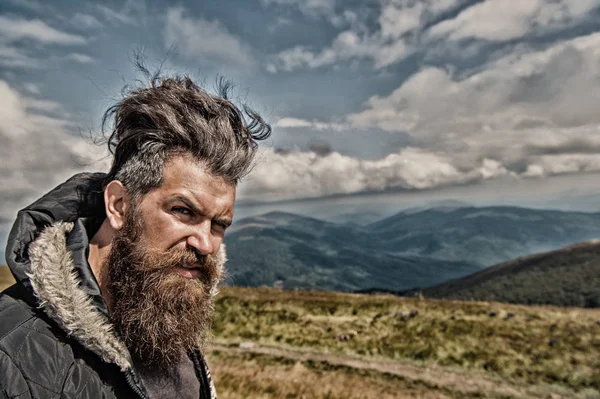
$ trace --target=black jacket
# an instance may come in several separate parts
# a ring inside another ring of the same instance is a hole
[[[107,307],[88,262],[88,238],[94,235],[104,219],[101,182],[104,174],[81,174],[75,176],[20,212],[9,236],[6,253],[7,262],[17,282],[0,294],[0,398],[144,398],[148,395],[131,361],[129,353],[110,323]],[[217,398],[204,358],[200,353],[190,353],[200,385],[200,399]]]

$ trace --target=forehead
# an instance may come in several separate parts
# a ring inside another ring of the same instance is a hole
[[[180,195],[191,196],[196,200],[209,203],[219,207],[232,207],[235,200],[235,186],[221,177],[216,176],[207,170],[204,165],[188,156],[176,156],[166,162],[163,171],[163,181],[161,186],[156,190],[162,195]]]

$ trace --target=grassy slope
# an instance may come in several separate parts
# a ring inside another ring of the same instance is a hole
[[[496,303],[425,300],[410,298],[264,289],[224,288],[217,302],[215,327],[216,343],[234,346],[249,340],[262,346],[338,354],[382,361],[409,362],[426,367],[442,367],[467,370],[504,379],[518,385],[535,386],[550,384],[590,397],[600,397],[600,311],[585,309],[517,306]],[[406,317],[412,309],[419,313],[413,318]],[[349,340],[339,340],[343,334]],[[225,381],[223,389],[230,389]]]
[[[563,306],[592,307],[600,307],[600,242],[586,242],[567,247],[554,251],[523,257],[488,268],[469,276],[422,290],[424,297],[458,299],[486,300],[524,304],[543,304]]]
[[[600,398],[600,310],[507,305],[497,303],[430,300],[377,295],[357,295],[322,292],[289,291],[224,287],[216,303],[215,344],[232,350],[215,349],[207,355],[221,398],[393,398],[534,398]],[[413,369],[412,376],[354,367],[325,360],[321,356],[340,357],[378,364],[395,364]],[[300,360],[285,356],[233,351],[248,341],[273,349],[300,351],[307,354]],[[6,269],[0,267],[0,286],[8,283]],[[406,316],[414,309],[419,313],[411,318]]]

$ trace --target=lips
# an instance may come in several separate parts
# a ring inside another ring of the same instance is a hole
[[[190,267],[186,265],[185,267],[183,266],[175,267],[174,272],[181,276],[181,277],[193,279],[199,278],[202,274],[200,269],[197,267]]]
[[[195,279],[201,276],[201,270],[199,265],[195,263],[187,262],[182,262],[181,266],[176,267],[174,271],[181,276],[185,278]]]

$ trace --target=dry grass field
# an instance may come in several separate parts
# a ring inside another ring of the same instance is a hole
[[[223,287],[216,303],[214,338],[207,355],[220,398],[453,398],[570,398],[585,399],[600,398],[600,310],[591,309],[523,306],[486,302],[467,302],[395,297],[388,295],[360,295],[325,292],[293,291]],[[0,288],[12,280],[6,268],[0,268]]]
[[[496,303],[448,301],[397,297],[386,295],[371,296],[325,292],[289,291],[270,289],[223,288],[216,305],[214,348],[210,358],[221,397],[292,398],[400,397],[557,398],[600,398],[600,310],[569,308],[521,306]]]

